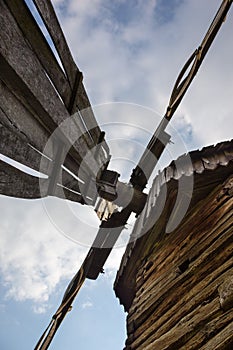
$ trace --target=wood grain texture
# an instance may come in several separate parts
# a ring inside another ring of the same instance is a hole
[[[233,176],[232,140],[191,154],[192,164],[192,170],[194,174],[194,189],[190,206],[184,218],[176,228],[170,233],[165,233],[166,224],[171,213],[177,196],[177,181],[174,177],[180,176],[175,171],[174,163],[156,178],[148,197],[145,209],[137,220],[133,234],[138,233],[157,215],[156,207],[162,189],[166,184],[168,194],[161,214],[148,232],[129,244],[126,250],[115,284],[115,290],[121,302],[128,309],[127,324],[127,336],[125,350],[168,350],[231,349],[233,345],[232,329],[233,324]],[[190,168],[186,168],[181,156],[182,172],[190,174]]]
[[[34,52],[35,52],[43,67],[49,76],[60,95],[64,102],[67,107],[68,107],[70,101],[71,91],[71,87],[67,80],[66,76],[64,72],[60,66],[50,46],[49,45],[31,13],[24,1],[8,0],[4,0],[16,20],[19,27],[22,31],[24,36],[30,44]]]
[[[0,160],[0,194],[16,198],[29,199],[37,199],[49,196],[44,189],[48,187],[50,181],[46,178],[42,179],[24,172],[17,168],[12,165]],[[53,196],[83,204],[83,198],[80,194],[70,190],[60,185],[56,185],[54,191]]]
[[[52,32],[51,37],[57,43],[57,47],[66,61],[68,75],[64,74],[46,40],[27,7],[23,1],[0,1],[1,13],[0,17],[1,27],[5,29],[1,33],[0,59],[1,63],[1,108],[12,124],[28,137],[32,146],[42,152],[50,134],[65,120],[71,120],[70,125],[62,130],[57,130],[57,138],[66,144],[70,144],[69,155],[66,160],[70,159],[69,164],[64,164],[68,169],[71,164],[77,171],[82,162],[82,172],[95,177],[99,170],[103,168],[109,157],[109,151],[104,138],[98,153],[89,151],[97,145],[101,134],[89,102],[76,107],[76,97],[88,101],[87,96],[81,96],[87,94],[81,82],[75,87],[77,83],[77,74],[80,73],[74,62],[50,1],[38,2],[38,7],[48,28]],[[69,107],[70,99],[75,94],[73,111],[78,113],[70,119]],[[83,160],[89,152],[89,159]],[[81,109],[89,107],[88,112]],[[80,90],[84,91],[80,96]]]
[[[39,0],[33,0],[39,12],[52,39],[54,44],[62,63],[68,79],[72,91],[70,96],[69,103],[71,103],[71,108],[70,112],[72,113],[80,111],[84,120],[88,130],[89,130],[94,142],[97,143],[100,136],[101,131],[98,125],[93,112],[91,108],[91,105],[86,92],[80,76],[80,72],[75,63],[73,59],[69,48],[66,41],[64,34],[58,21],[55,13],[54,9],[50,0],[43,1]],[[108,151],[108,148],[106,144],[106,151]],[[85,110],[89,110],[86,112]]]
[[[217,186],[225,181],[233,172],[233,141],[228,141],[216,145],[207,147],[199,151],[193,151],[188,155],[182,156],[176,161],[174,161],[157,176],[154,181],[146,202],[144,209],[137,220],[132,234],[131,241],[127,248],[115,281],[114,288],[117,294],[127,310],[128,310],[132,300],[135,289],[135,278],[136,272],[142,263],[141,257],[148,254],[151,246],[156,246],[165,233],[167,225],[176,202],[179,188],[180,179],[189,177],[193,172],[193,183],[194,189],[190,196],[191,201],[187,210],[186,215],[190,215],[190,211],[194,206],[199,205],[211,192]],[[204,159],[206,164],[211,164],[211,169],[205,168]],[[191,163],[184,160],[188,157],[191,159]],[[132,264],[127,262],[129,260],[135,262]],[[175,167],[178,162],[179,168]]]
[[[232,293],[231,282],[233,275],[233,197],[225,195],[218,199],[223,186],[219,185],[202,203],[194,208],[181,226],[169,236],[163,238],[159,241],[157,246],[151,246],[149,253],[143,259],[142,264],[136,275],[136,288],[134,300],[130,308],[127,320],[128,337],[125,350],[149,350],[156,349],[160,350],[177,349],[228,349],[233,343],[233,338],[229,336],[233,325]],[[227,309],[222,306],[220,292],[224,288],[229,302]]]

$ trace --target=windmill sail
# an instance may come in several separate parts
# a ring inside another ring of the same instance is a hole
[[[0,17],[1,25],[4,29],[1,33],[0,62],[1,66],[0,75],[0,119],[3,136],[1,143],[1,153],[25,164],[35,170],[39,171],[41,166],[38,155],[32,156],[32,147],[41,154],[47,149],[50,154],[45,154],[50,160],[43,161],[43,172],[50,177],[52,170],[51,161],[59,168],[63,165],[69,172],[63,169],[64,177],[62,185],[71,190],[77,190],[78,185],[76,180],[71,181],[71,173],[75,174],[85,183],[90,186],[90,173],[93,177],[100,176],[109,160],[109,149],[104,139],[91,108],[82,80],[82,74],[74,62],[50,1],[35,1],[50,35],[62,63],[62,68],[59,63],[41,30],[24,1],[1,1],[1,12]],[[60,165],[55,162],[57,149],[66,151]],[[57,128],[72,116],[70,129]],[[56,129],[56,134],[53,138],[49,150],[47,143]],[[101,145],[95,153],[90,151],[101,141]],[[17,138],[18,151],[14,152],[14,142]],[[87,153],[91,153],[88,161],[82,161]],[[7,190],[2,189],[1,194],[7,194]]]

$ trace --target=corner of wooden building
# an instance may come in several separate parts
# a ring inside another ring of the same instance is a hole
[[[233,349],[233,175],[233,142],[229,141],[197,151],[190,153],[192,168],[181,171],[182,177],[177,176],[176,167],[174,163],[164,170],[155,180],[148,196],[147,204],[137,221],[133,232],[131,241],[126,248],[114,285],[115,293],[128,313],[127,320],[127,337],[125,350],[214,350]],[[170,232],[166,232],[166,228],[179,191],[180,178],[193,176],[193,189],[190,204],[184,217],[177,227]],[[160,208],[161,197],[166,186],[166,197],[161,214],[152,225],[153,219]]]

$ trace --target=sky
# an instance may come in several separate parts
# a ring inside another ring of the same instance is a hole
[[[57,14],[76,63],[84,75],[84,84],[101,128],[105,130],[112,156],[111,167],[119,171],[123,181],[127,181],[132,169],[165,112],[173,85],[184,63],[201,41],[220,4],[220,0],[127,0],[53,0]],[[97,231],[99,223],[92,208],[62,202],[58,199],[52,199],[27,201],[0,196],[1,225],[0,230],[0,348],[4,350],[23,349],[32,349],[45,328],[60,302],[64,291],[70,279],[80,266]],[[233,47],[231,37],[233,22],[233,11],[231,8],[226,21],[218,34],[193,83],[173,118],[169,131],[174,143],[169,146],[160,165],[162,167],[184,152],[232,138],[233,121],[232,117],[233,105]],[[106,264],[105,273],[95,281],[86,281],[75,302],[50,347],[55,350],[68,349],[91,350],[108,349],[117,350],[122,349],[126,338],[125,321],[126,316],[113,291],[113,283],[133,221],[128,224],[126,234],[117,244]],[[67,215],[62,214],[65,207]]]

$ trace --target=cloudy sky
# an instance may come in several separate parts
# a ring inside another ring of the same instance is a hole
[[[95,108],[96,116],[102,128],[106,131],[113,158],[111,166],[122,174],[122,180],[127,180],[136,160],[165,111],[173,85],[180,70],[187,59],[201,41],[220,4],[220,0],[114,0],[52,0],[66,37],[76,62],[84,76],[84,83],[90,99]],[[10,350],[18,348],[31,349],[46,326],[61,300],[62,294],[69,280],[81,264],[99,224],[92,208],[82,209],[78,204],[69,206],[71,216],[61,217],[62,208],[59,200],[32,201],[16,200],[0,196],[1,215],[0,236],[0,348],[6,350]],[[233,13],[232,8],[227,18],[208,54],[198,74],[174,117],[169,130],[174,141],[165,155],[161,167],[183,152],[232,138],[233,121],[232,117],[233,105],[233,47],[231,38],[233,22]],[[125,313],[113,294],[112,285],[124,248],[121,241],[110,257],[105,269],[106,273],[96,281],[87,281],[81,291],[74,305],[73,311],[68,315],[51,346],[55,350],[78,348],[84,350],[110,348],[114,350],[122,349],[125,338]],[[90,241],[82,239],[90,236]],[[77,235],[81,230],[84,236]],[[131,222],[128,227],[130,232]]]

